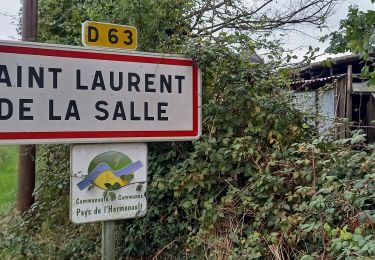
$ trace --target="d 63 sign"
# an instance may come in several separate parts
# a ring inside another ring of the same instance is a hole
[[[175,140],[189,140],[198,138],[200,134],[200,80],[199,69],[191,59],[187,57],[133,52],[116,52],[87,48],[0,41],[0,143],[40,143],[132,141]]]
[[[111,48],[120,48],[134,50],[137,48],[137,31],[135,27],[126,25],[119,25],[107,23],[102,23],[89,21],[85,21],[82,26],[82,43],[86,46],[108,47]]]

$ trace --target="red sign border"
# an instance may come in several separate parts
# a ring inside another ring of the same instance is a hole
[[[32,140],[73,139],[85,139],[85,142],[95,138],[108,139],[116,139],[118,142],[122,137],[125,140],[133,139],[137,140],[160,139],[164,140],[169,139],[177,140],[180,138],[183,140],[196,139],[200,136],[199,117],[199,69],[197,65],[193,60],[173,57],[156,57],[151,54],[141,53],[146,55],[141,57],[137,52],[131,53],[123,53],[103,52],[103,50],[92,49],[78,49],[78,48],[67,50],[62,48],[70,46],[43,46],[42,44],[34,45],[33,47],[25,45],[21,46],[8,45],[0,41],[0,53],[7,53],[31,55],[42,56],[63,57],[81,59],[108,60],[115,61],[134,62],[192,67],[193,83],[192,89],[193,91],[193,130],[177,130],[155,131],[151,130],[139,131],[93,131],[35,132],[0,132],[0,140]],[[22,45],[19,43],[9,43],[11,44]],[[59,49],[52,49],[56,47]]]

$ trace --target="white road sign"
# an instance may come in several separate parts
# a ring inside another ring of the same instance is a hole
[[[173,140],[189,140],[198,138],[201,130],[200,115],[200,72],[193,60],[182,56],[108,50],[88,47],[83,48],[79,47],[0,41],[0,143],[70,143],[128,141]]]
[[[73,223],[84,223],[102,221],[140,217],[146,214],[147,204],[145,194],[147,187],[147,145],[143,143],[130,143],[126,144],[84,144],[72,146],[71,153],[71,174],[70,217]]]

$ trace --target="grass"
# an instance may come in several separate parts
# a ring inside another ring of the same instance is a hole
[[[16,199],[17,172],[18,150],[18,146],[0,146],[0,213],[7,211],[14,203]]]

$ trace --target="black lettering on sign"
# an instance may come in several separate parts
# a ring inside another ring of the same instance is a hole
[[[117,87],[115,84],[115,80],[114,77],[115,79],[114,73],[112,70],[110,73],[110,86],[112,90],[117,91],[121,90],[123,86],[123,72],[119,72],[118,75],[119,75],[118,78],[118,83]]]
[[[102,116],[98,115],[95,116],[96,119],[102,121],[108,119],[109,114],[107,110],[104,108],[100,106],[108,106],[108,103],[105,101],[98,101],[97,103],[96,101],[95,107],[97,111],[103,113],[103,115]]]
[[[132,87],[134,87],[138,93],[139,92],[140,92],[139,86],[140,80],[140,78],[138,74],[134,73],[128,73],[128,91],[132,91]],[[135,78],[135,81],[133,81],[133,78]]]
[[[75,100],[70,100],[68,106],[66,116],[65,115],[65,120],[70,120],[71,117],[73,117],[77,120],[80,120],[80,116],[79,114],[77,105]]]
[[[182,80],[185,79],[185,76],[180,76],[176,75],[175,78],[176,79],[178,80],[178,93],[182,93]]]
[[[119,117],[124,120],[126,120],[125,109],[124,111],[123,103],[121,101],[117,101],[114,112],[113,119],[113,120],[117,120],[118,116]]]
[[[88,42],[96,42],[99,38],[99,32],[97,28],[92,26],[89,26],[87,27],[88,31]]]
[[[17,87],[22,87],[22,66],[17,66]]]
[[[166,113],[166,109],[162,108],[168,106],[168,103],[166,102],[158,102],[157,108],[158,114],[158,120],[161,121],[168,121],[168,117],[162,115]]]
[[[58,83],[57,77],[57,73],[61,73],[62,71],[62,69],[60,68],[48,68],[48,72],[52,72],[53,88],[53,89],[57,89],[57,81]]]
[[[76,89],[78,89],[87,90],[88,88],[89,87],[85,85],[81,85],[81,72],[78,68],[76,71]]]
[[[5,65],[0,65],[0,83],[6,83],[7,87],[11,87],[12,86],[11,83],[9,75],[7,68],[7,66]]]
[[[164,93],[164,88],[166,88],[167,92],[170,93],[172,92],[172,79],[171,75],[166,76],[168,77],[167,79],[165,75],[161,74],[160,77],[160,92],[163,93]]]
[[[13,114],[13,107],[12,102],[8,99],[4,98],[0,98],[0,120],[7,120],[11,118]]]
[[[111,28],[110,30],[109,28],[108,35],[108,39],[110,43],[115,44],[118,42],[118,37],[115,33],[119,32],[118,31],[117,29]]]
[[[135,106],[134,102],[130,102],[130,108],[131,120],[133,120],[138,121],[142,119],[140,117],[135,115]]]
[[[147,110],[149,110],[148,106],[148,102],[144,102],[144,119],[147,121],[153,121],[154,119],[154,117],[149,116],[149,111]]]
[[[61,120],[61,116],[58,116],[54,115],[54,104],[53,104],[54,102],[51,98],[49,101],[49,120]]]
[[[27,104],[31,104],[33,103],[33,99],[20,99],[19,102],[19,120],[33,120],[33,116],[31,115],[25,115],[25,112],[30,112],[31,110],[32,109],[28,106],[25,105]]]
[[[34,80],[36,82],[39,88],[44,88],[44,69],[43,67],[39,67],[39,74],[34,67],[30,67],[28,68],[29,72],[29,79],[28,77],[29,88],[33,88],[34,84]]]
[[[156,92],[156,89],[152,88],[149,87],[154,85],[154,81],[153,79],[155,78],[155,74],[145,74],[145,92]]]
[[[99,87],[100,88],[103,90],[107,89],[105,87],[105,85],[104,80],[102,74],[102,72],[100,71],[96,71],[94,77],[92,87],[91,89],[94,90]]]
[[[125,41],[124,42],[125,45],[131,45],[133,43],[133,39],[132,37],[133,35],[131,31],[129,30],[125,30],[124,33],[127,37],[127,40]]]

